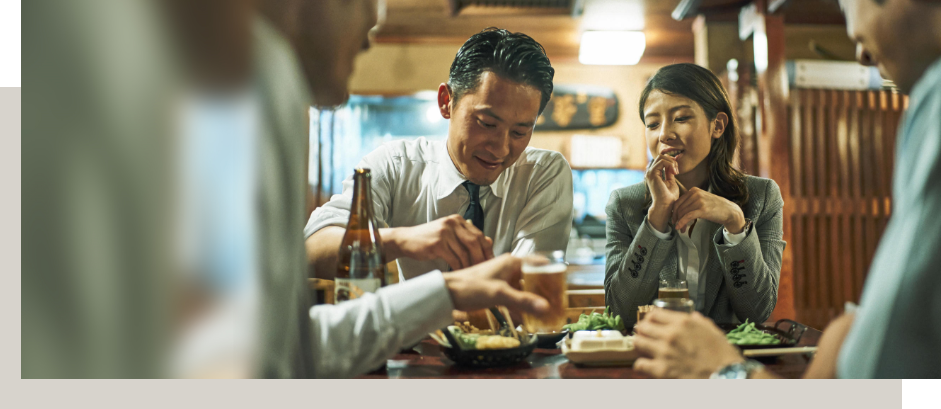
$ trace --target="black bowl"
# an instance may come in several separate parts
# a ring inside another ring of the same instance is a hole
[[[537,341],[537,348],[546,349],[558,349],[557,343],[568,335],[569,331],[566,329],[561,330],[563,331],[548,333],[536,333]]]
[[[512,365],[521,362],[527,358],[537,346],[537,337],[531,335],[527,341],[515,348],[487,350],[464,350],[456,347],[448,348],[442,346],[444,354],[458,365],[477,368],[485,368]]]

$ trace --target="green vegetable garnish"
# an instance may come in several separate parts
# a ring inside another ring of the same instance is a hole
[[[454,327],[449,328],[453,336],[463,345],[455,347],[461,347],[464,349],[476,349],[476,344],[478,337],[479,339],[480,334],[470,334],[464,333],[460,328]]]
[[[610,307],[607,307],[604,313],[593,312],[589,315],[581,314],[577,322],[564,325],[562,329],[566,329],[571,332],[583,330],[615,330],[624,331],[625,328],[621,317],[610,314]]]
[[[773,335],[756,328],[755,323],[749,322],[746,318],[746,321],[728,333],[727,338],[728,342],[735,345],[776,345],[781,343],[780,339]]]

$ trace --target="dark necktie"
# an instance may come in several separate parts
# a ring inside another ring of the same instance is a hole
[[[473,225],[483,232],[484,214],[479,198],[479,192],[480,186],[472,183],[470,181],[466,181],[462,184],[468,191],[470,198],[470,203],[463,216],[466,219],[472,221]]]

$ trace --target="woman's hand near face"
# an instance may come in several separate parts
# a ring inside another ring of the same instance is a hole
[[[724,226],[729,233],[736,234],[741,233],[747,225],[741,208],[733,202],[698,188],[694,187],[682,195],[674,204],[672,216],[672,220],[676,229],[684,233],[689,224],[699,218],[711,221]]]
[[[648,212],[648,220],[654,228],[661,232],[666,232],[674,204],[680,197],[680,190],[675,178],[678,171],[678,165],[674,158],[666,155],[659,155],[648,168],[645,177],[645,181],[652,197],[652,204]]]

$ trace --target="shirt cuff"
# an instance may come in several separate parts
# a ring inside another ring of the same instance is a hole
[[[734,246],[742,242],[747,236],[748,226],[741,232],[737,234],[733,234],[729,233],[727,229],[723,227],[722,232],[725,244],[728,246]]]
[[[436,270],[408,280],[404,282],[384,288],[378,292],[382,297],[386,299],[390,307],[394,323],[407,345],[419,340],[429,333],[446,326],[453,322],[452,310],[455,308],[441,271]]]
[[[304,228],[304,234],[305,240],[318,231],[326,227],[333,226],[346,228],[349,218],[349,214],[343,215],[328,215],[318,214],[316,209]]]
[[[671,236],[672,232],[672,227],[668,226],[668,231],[665,233],[659,231],[651,225],[650,221],[645,219],[645,222],[649,228],[654,234],[658,238],[662,240],[669,240]]]

